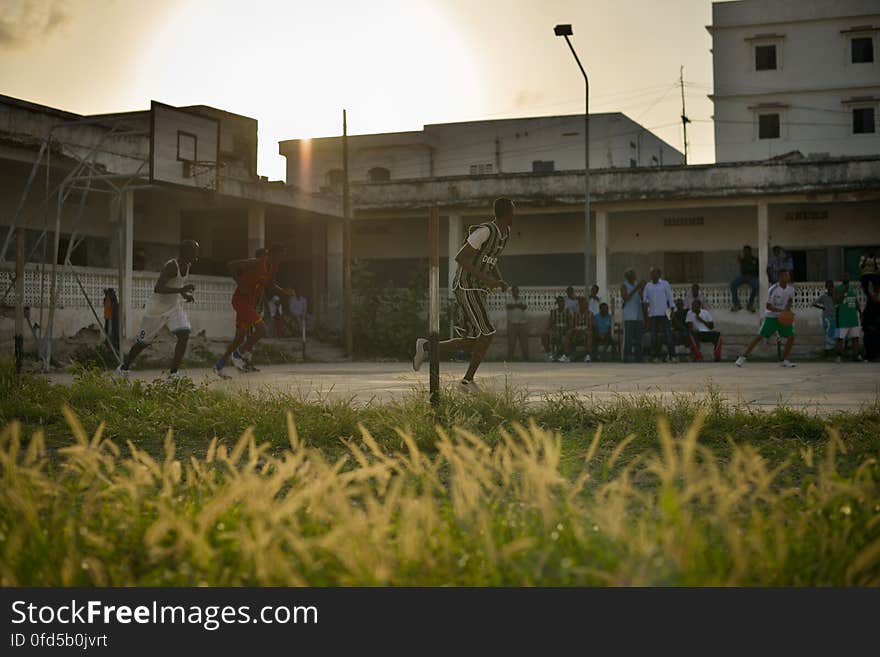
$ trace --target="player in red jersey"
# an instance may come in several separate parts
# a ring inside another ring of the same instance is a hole
[[[237,283],[237,287],[232,297],[232,305],[236,313],[236,331],[235,338],[215,365],[213,370],[222,378],[229,378],[224,371],[227,360],[231,359],[235,366],[244,371],[254,370],[250,362],[251,352],[258,341],[266,335],[267,330],[257,308],[264,291],[289,297],[293,292],[276,284],[275,279],[280,264],[285,258],[285,246],[277,244],[270,247],[264,254],[257,258],[233,261],[228,264],[231,275]]]

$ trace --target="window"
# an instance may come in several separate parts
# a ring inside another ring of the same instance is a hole
[[[663,277],[672,284],[697,283],[704,283],[704,271],[703,252],[664,252]]]
[[[197,155],[197,135],[179,130],[177,133],[177,160],[194,162],[198,160]]]
[[[382,182],[390,180],[390,172],[387,168],[381,167],[372,167],[368,172],[368,178],[370,182]]]
[[[755,46],[755,67],[757,71],[768,70],[777,70],[777,59],[776,44],[771,45],[763,45]]]
[[[537,160],[532,162],[532,171],[536,173],[547,173],[555,171],[555,161],[545,161]]]
[[[469,169],[470,175],[478,175],[489,174],[493,173],[494,168],[492,163],[484,163],[480,164],[474,164],[470,165]]]
[[[873,44],[873,38],[869,36],[867,37],[857,37],[851,39],[851,63],[870,63],[874,61]]]
[[[759,122],[758,139],[776,139],[780,137],[780,117],[778,113],[771,114],[762,114],[758,116]]]
[[[853,134],[860,134],[875,133],[875,108],[871,107],[865,107],[863,108],[855,108],[852,110],[853,116]]]
[[[341,169],[332,169],[327,174],[327,179],[329,187],[335,187],[343,185],[344,181],[344,171]]]
[[[635,159],[631,158],[629,160],[629,164],[631,168],[633,168],[637,167],[637,163]]]

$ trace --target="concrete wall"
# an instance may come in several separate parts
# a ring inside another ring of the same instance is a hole
[[[875,29],[854,33],[845,32],[853,27],[880,24],[880,7],[869,0],[777,0],[745,1],[713,4],[713,49],[716,161],[735,161],[764,159],[794,150],[804,153],[829,156],[874,154],[880,152],[880,115],[877,98],[880,94],[880,40]],[[853,134],[851,109],[874,106],[877,125],[873,134]],[[850,39],[853,35],[873,39],[874,61],[870,63],[852,63]],[[757,126],[760,113],[780,113],[781,129],[779,139],[759,139]],[[756,71],[754,48],[760,45],[776,45],[777,69]],[[874,100],[852,105],[844,102],[859,96]],[[780,104],[778,110],[760,106]]]

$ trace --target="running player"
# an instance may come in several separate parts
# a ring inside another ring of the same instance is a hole
[[[780,366],[789,368],[796,366],[788,360],[795,340],[794,324],[782,324],[779,319],[782,312],[791,310],[794,298],[794,287],[790,282],[790,274],[788,270],[782,269],[778,271],[778,282],[769,287],[764,318],[758,333],[749,344],[744,352],[735,361],[736,366],[741,367],[745,364],[747,357],[762,339],[770,338],[776,333],[781,338],[787,338],[782,354]]]
[[[228,268],[237,285],[231,302],[236,314],[236,332],[234,340],[229,344],[224,354],[214,366],[214,372],[222,378],[230,378],[224,371],[227,360],[231,359],[232,363],[243,372],[256,370],[251,363],[251,353],[256,344],[266,335],[267,331],[261,316],[256,309],[265,290],[285,296],[290,296],[291,291],[277,285],[275,279],[280,264],[285,258],[285,247],[280,244],[272,245],[261,257],[229,262]]]
[[[502,278],[498,268],[498,260],[509,238],[515,211],[514,203],[509,198],[497,198],[493,204],[494,217],[491,221],[470,227],[468,237],[456,256],[457,269],[453,281],[453,290],[464,325],[455,329],[461,336],[438,343],[438,356],[442,357],[462,350],[471,352],[470,366],[458,386],[462,391],[473,394],[478,393],[479,389],[473,378],[489,347],[496,331],[490,320],[486,304],[488,293],[497,288],[504,292],[509,287]],[[413,362],[413,369],[418,371],[429,354],[429,341],[418,337]]]
[[[186,239],[179,247],[179,257],[166,262],[154,287],[153,294],[147,304],[135,342],[123,362],[116,370],[117,375],[128,378],[130,367],[140,353],[151,343],[165,325],[176,336],[177,342],[169,373],[170,378],[180,378],[179,368],[186,350],[191,328],[187,315],[181,303],[181,298],[188,303],[193,302],[194,285],[187,283],[191,265],[198,261],[200,248],[198,242]]]

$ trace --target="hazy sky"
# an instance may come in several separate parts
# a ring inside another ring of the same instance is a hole
[[[151,98],[174,105],[205,104],[254,117],[259,121],[259,171],[273,179],[284,178],[284,160],[276,153],[279,139],[326,136],[341,133],[341,109],[348,108],[350,134],[419,129],[425,123],[583,112],[583,80],[563,40],[552,35],[555,23],[573,24],[573,42],[591,77],[591,111],[622,111],[681,149],[679,66],[684,65],[691,162],[713,162],[711,82],[710,0],[331,0],[0,0],[0,93],[80,113],[101,113],[148,108]]]

